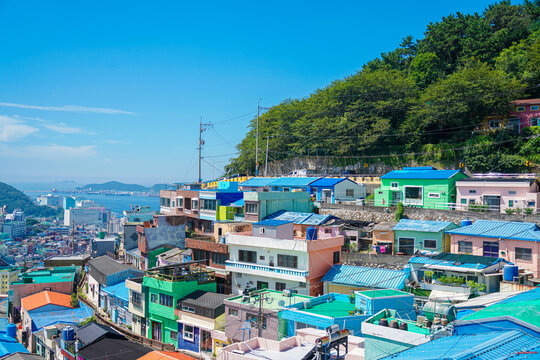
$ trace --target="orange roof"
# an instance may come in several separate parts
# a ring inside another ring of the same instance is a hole
[[[140,360],[194,360],[196,359],[192,357],[178,352],[170,351],[153,351],[137,359]]]
[[[536,99],[532,99],[520,100],[515,100],[510,103],[514,104],[525,104],[523,105],[532,104],[536,104],[540,103],[540,98]]]
[[[26,309],[26,311],[30,311],[41,307],[47,305],[51,304],[56,305],[72,308],[71,303],[71,299],[70,295],[49,291],[44,291],[25,297],[21,299],[21,308]]]

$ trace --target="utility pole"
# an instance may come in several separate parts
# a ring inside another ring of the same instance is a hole
[[[266,153],[265,166],[265,170],[264,174],[265,178],[267,176],[268,166],[268,153],[269,141],[269,137],[267,134],[266,149]]]
[[[264,295],[266,295],[262,292],[260,292],[259,295],[259,310],[258,333],[258,337],[262,337],[262,333],[264,321],[263,309]]]
[[[202,180],[201,175],[201,165],[202,155],[201,157],[202,151],[202,146],[204,145],[204,141],[202,138],[202,133],[213,126],[211,123],[203,123],[202,120],[202,115],[200,118],[199,139],[199,144],[198,148],[199,152],[198,169],[198,183],[201,183]]]
[[[260,97],[258,100],[257,109],[257,115],[256,122],[257,120],[256,129],[256,162],[255,175],[258,176],[259,162],[258,158],[259,152],[259,124],[260,104],[260,99],[261,101]]]

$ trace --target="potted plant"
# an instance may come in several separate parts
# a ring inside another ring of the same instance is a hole
[[[426,271],[424,274],[424,281],[427,283],[431,283],[433,279],[434,272],[432,271]]]

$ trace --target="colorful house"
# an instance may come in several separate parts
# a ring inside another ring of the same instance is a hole
[[[483,119],[479,127],[480,128],[486,130],[495,130],[503,128],[508,128],[516,133],[522,132],[523,128],[536,126],[540,126],[540,99],[528,99],[526,100],[516,100],[510,103],[511,109],[508,115],[503,117],[497,116],[489,116]]]
[[[446,232],[459,227],[451,222],[420,220],[401,219],[393,228],[395,239],[396,253],[409,255],[418,251],[423,252],[450,252],[450,235]]]
[[[531,178],[515,178],[491,177],[489,178],[478,178],[464,179],[456,182],[457,196],[457,210],[474,210],[480,208],[490,212],[526,212],[524,211],[537,212],[540,208],[540,183],[537,179]]]
[[[468,177],[459,170],[437,170],[431,167],[405,167],[401,170],[394,170],[382,176],[381,177],[381,187],[375,190],[375,206],[394,206],[401,202],[405,206],[434,209],[447,209],[452,208],[452,204],[456,202],[456,189],[455,182]]]
[[[540,263],[539,259],[540,249],[540,229],[537,224],[533,223],[478,220],[470,225],[462,226],[461,228],[448,231],[451,236],[451,253],[468,254],[504,259],[532,273],[532,277],[536,278],[540,277]]]
[[[143,277],[138,278],[133,278],[125,280],[126,287],[129,291],[128,306],[128,310],[132,318],[132,331],[141,336],[147,336],[146,321],[148,314],[148,290],[142,285],[143,281]]]
[[[255,222],[262,220],[268,216],[279,211],[285,210],[286,211],[310,213],[313,212],[313,203],[310,199],[310,194],[306,191],[291,192],[277,191],[273,191],[269,192],[248,192],[244,193],[244,221]]]
[[[235,219],[228,219],[226,215],[230,218],[232,210],[239,210],[240,206],[230,206],[233,204],[239,204],[243,198],[243,192],[238,191],[238,182],[228,182],[220,181],[218,184],[218,188],[214,190],[201,190],[199,193],[200,206],[199,217],[202,220],[216,221],[217,220],[233,220]]]
[[[393,229],[397,222],[382,222],[374,226],[372,230],[372,240],[373,252],[377,253],[390,254],[395,254],[395,246],[394,239],[395,241],[394,233]]]
[[[357,183],[347,178],[321,178],[314,181],[309,184],[311,194],[315,194],[315,200],[324,203],[330,203],[353,202],[358,199],[362,199],[366,197],[367,189],[365,185]]]
[[[145,273],[142,285],[148,290],[148,336],[149,338],[178,346],[178,323],[176,322],[178,318],[175,310],[180,299],[198,290],[216,292],[215,273],[201,268],[197,262],[188,263],[176,264],[160,267],[152,268]]]

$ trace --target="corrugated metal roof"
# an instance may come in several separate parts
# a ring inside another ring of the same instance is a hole
[[[276,220],[262,220],[264,221],[257,222],[252,224],[252,225],[269,226],[278,226],[290,223],[292,223],[292,221]]]
[[[463,254],[442,253],[431,257],[421,256],[414,256],[409,259],[409,263],[413,264],[426,264],[457,267],[466,268],[482,269],[502,261],[507,263],[507,261],[501,258],[495,258]]]
[[[271,182],[267,185],[272,186],[281,186],[300,187],[307,186],[313,182],[321,178],[317,177],[279,177],[281,178],[276,178]]]
[[[402,219],[394,226],[393,230],[409,231],[428,232],[439,232],[445,229],[449,226],[454,224],[451,222],[438,221],[422,220]]]
[[[262,187],[266,186],[276,178],[274,178],[254,177],[238,184],[240,186],[260,187]]]
[[[540,346],[540,339],[529,334],[513,330],[511,331],[485,333],[481,334],[450,336],[431,341],[384,358],[385,359],[442,359],[447,360],[470,359],[490,360],[505,359],[510,355],[516,352],[523,352],[530,348]]]
[[[27,353],[28,353],[28,350],[20,343],[15,339],[2,334],[1,336],[0,334],[0,357],[1,357],[18,352]]]
[[[321,178],[309,184],[312,187],[331,187],[343,181],[348,180],[347,178]]]
[[[447,179],[451,178],[460,172],[460,170],[438,170],[430,168],[425,167],[411,168],[406,167],[401,170],[394,170],[380,177],[382,179],[431,179],[436,180]]]
[[[340,284],[363,287],[370,287],[396,289],[403,289],[405,285],[405,280],[410,276],[410,268],[407,267],[403,270],[395,270],[356,266],[344,265],[334,265],[324,276],[322,279],[323,283],[324,281]]]
[[[292,222],[295,224],[310,225],[315,225],[319,226],[322,225],[334,217],[335,216],[329,215],[323,215],[311,213],[295,212],[282,211],[277,212],[272,214],[265,218],[265,220],[279,220],[283,221]]]
[[[495,238],[514,239],[532,241],[540,241],[540,230],[537,225],[533,223],[519,222],[494,221],[486,220],[478,220],[471,225],[448,231],[449,234],[464,235],[482,237]]]
[[[36,329],[40,329],[48,326],[61,323],[68,324],[78,324],[85,319],[90,318],[93,314],[93,310],[86,305],[80,302],[80,306],[77,308],[63,310],[57,311],[51,311],[32,313],[31,318],[34,324]]]
[[[129,290],[125,285],[125,280],[123,281],[118,283],[114,285],[103,287],[102,288],[103,291],[109,295],[112,296],[116,297],[125,301],[125,302],[129,302]]]

